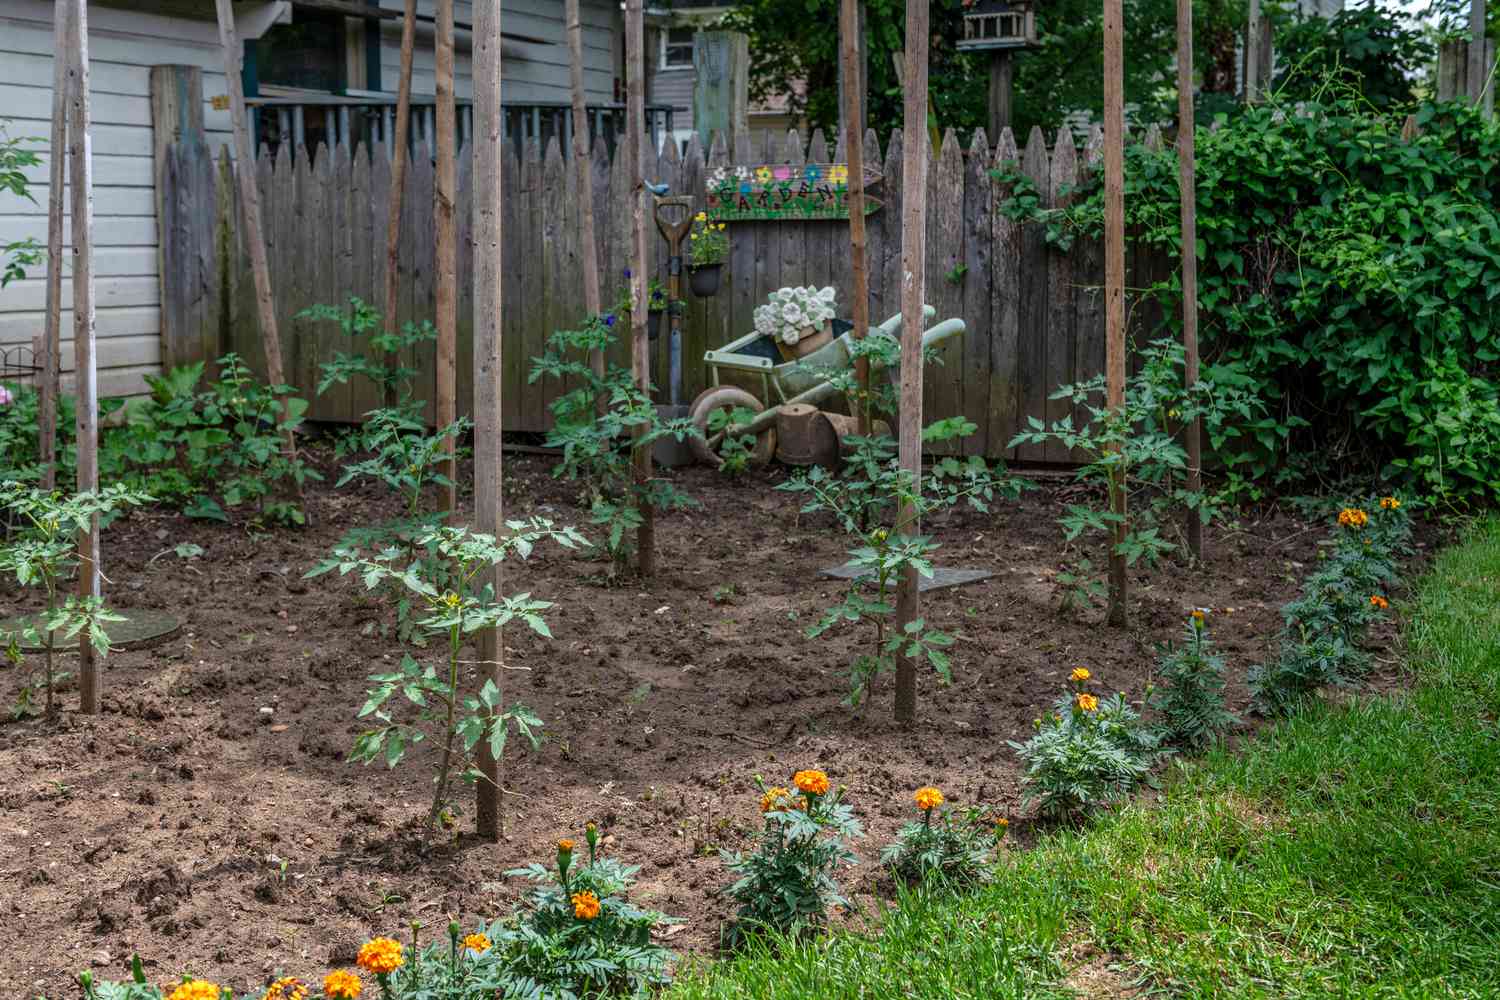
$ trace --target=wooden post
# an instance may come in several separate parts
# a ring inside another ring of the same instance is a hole
[[[1267,83],[1264,72],[1269,59],[1267,29],[1269,25],[1263,14],[1261,0],[1250,0],[1245,39],[1243,76],[1244,84],[1244,99],[1247,104],[1258,102]]]
[[[998,136],[1004,128],[1011,127],[1013,115],[1013,54],[1010,50],[999,49],[991,52],[989,75],[989,135]]]
[[[1124,408],[1125,378],[1125,319],[1124,296],[1125,264],[1123,174],[1123,30],[1122,0],[1104,0],[1103,27],[1105,210],[1105,295],[1107,406],[1116,411]],[[1108,620],[1111,625],[1125,625],[1128,587],[1125,558],[1118,550],[1126,533],[1126,481],[1117,468],[1111,475],[1109,485],[1111,512],[1117,517],[1110,530]]]
[[[473,257],[473,382],[475,530],[499,538],[503,527],[502,392],[502,313],[503,161],[505,145],[501,99],[501,0],[479,0],[474,4],[473,51],[474,116]],[[478,765],[482,776],[476,783],[476,831],[480,837],[496,842],[502,833],[499,761],[489,753],[489,740],[479,741]],[[482,630],[476,636],[481,678],[490,680],[503,691],[501,631],[497,628]],[[497,596],[501,593],[502,572],[499,564],[481,571],[474,585],[490,585]]]
[[[859,0],[841,0],[841,48],[842,116],[844,120],[845,147],[849,170],[848,193],[853,335],[861,339],[868,335],[870,325],[863,145],[863,97],[864,81],[861,72],[860,52],[863,47]],[[855,404],[859,435],[868,436],[870,432],[870,366],[867,357],[856,361],[856,373],[861,398]]]
[[[1471,103],[1478,105],[1488,82],[1490,67],[1485,57],[1487,50],[1485,41],[1486,19],[1486,0],[1471,0],[1469,15],[1469,40],[1467,48],[1467,95]]]
[[[583,59],[583,35],[579,0],[566,0],[566,16],[570,51],[571,89],[573,120],[573,165],[576,170],[581,223],[581,265],[586,313],[592,317],[600,316],[602,309],[597,241],[595,226],[590,133],[587,111]],[[602,380],[606,369],[603,349],[599,348],[590,351],[590,366],[596,377]],[[602,398],[596,401],[596,407],[601,413],[607,401]]]
[[[1192,0],[1177,0],[1177,30],[1178,122],[1177,144],[1180,198],[1182,316],[1185,359],[1184,385],[1191,392],[1199,378],[1198,312],[1196,246],[1195,142]],[[1202,490],[1201,418],[1195,417],[1186,428],[1186,446],[1188,454],[1187,490],[1196,493]],[[1201,561],[1203,537],[1201,516],[1197,510],[1187,512],[1186,532],[1189,550],[1194,561]]]
[[[93,207],[88,38],[86,0],[65,0],[68,10],[68,119],[72,254],[72,287],[76,398],[77,493],[93,492],[98,490],[97,419],[98,411],[92,217]],[[77,540],[79,559],[77,593],[81,599],[101,597],[100,574],[99,516],[94,515]],[[80,713],[97,714],[100,709],[100,680],[95,652],[85,636],[80,641]]]
[[[204,137],[202,71],[199,66],[161,65],[150,68],[150,80],[155,202],[158,230],[157,251],[160,298],[162,368],[166,369],[214,359],[204,357],[204,342],[199,329],[178,329],[184,311],[173,307],[174,299],[184,291],[183,275],[171,273],[180,262],[167,256],[174,235],[170,232],[173,216],[167,200],[172,193],[165,184],[167,160],[174,143],[186,147],[202,142]],[[178,178],[180,184],[192,183],[186,178]]]
[[[634,304],[632,311],[632,369],[639,391],[650,395],[650,352],[647,328],[649,300],[647,225],[647,199],[651,197],[642,174],[647,134],[644,107],[644,21],[642,0],[626,0],[627,112],[626,138],[627,152],[627,176],[632,192],[631,282]],[[644,578],[654,574],[654,508],[642,500],[640,511],[642,521],[637,534],[638,570]],[[638,424],[632,431],[636,440],[633,457],[637,491],[643,496],[652,474],[651,448],[641,443],[646,429]]]
[[[899,429],[899,459],[901,467],[913,477],[912,490],[921,495],[921,432],[923,413],[923,344],[929,142],[927,136],[928,88],[929,0],[906,0],[906,45],[904,74],[903,181],[901,288],[902,327]],[[916,721],[916,664],[910,656],[897,654],[894,719],[905,726]],[[897,635],[920,616],[920,594],[916,569],[909,564],[898,584],[896,614]],[[903,503],[897,517],[902,534],[915,535],[921,530],[912,503]]]
[[[449,427],[457,418],[456,398],[457,244],[455,209],[456,195],[456,106],[454,90],[454,25],[453,0],[437,0],[436,13],[437,22],[435,63],[436,169],[434,193],[436,277],[435,302],[437,335],[436,352],[436,419],[439,427]],[[443,473],[449,481],[444,502],[449,524],[457,524],[457,488],[456,437],[450,434],[444,441]]]
[[[273,386],[286,385],[286,380],[261,218],[259,189],[256,179],[255,161],[248,130],[241,72],[242,50],[237,36],[231,0],[215,0],[220,40],[224,58],[226,83],[229,92],[232,128],[234,136],[245,239],[249,250],[268,382]],[[285,435],[285,447],[289,458],[295,455],[295,435],[289,428]],[[288,412],[289,395],[282,397],[283,414]]]
[[[712,133],[718,131],[727,137],[748,129],[748,78],[750,61],[748,36],[741,32],[700,32],[695,35],[694,56],[693,125],[706,149],[712,145]]]
[[[416,0],[406,0],[404,13],[399,81],[394,127],[394,139],[390,134],[384,137],[392,159],[392,173],[388,204],[383,305],[383,318],[388,332],[394,333],[398,327],[399,248],[404,187],[408,155],[412,70],[414,58]],[[384,391],[383,405],[390,407],[397,403],[397,388],[389,384]]]
[[[48,251],[47,265],[46,310],[41,356],[35,360],[41,367],[38,416],[39,458],[42,468],[41,488],[52,490],[56,484],[56,452],[58,399],[60,392],[61,332],[61,285],[63,268],[64,220],[68,95],[72,54],[70,27],[71,3],[58,3],[54,5],[53,86],[51,136],[49,151]]]

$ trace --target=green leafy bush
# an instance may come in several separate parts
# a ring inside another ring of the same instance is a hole
[[[1404,115],[1384,115],[1361,100],[1327,96],[1295,107],[1270,100],[1196,133],[1200,304],[1207,377],[1217,381],[1227,365],[1264,402],[1266,411],[1214,445],[1220,463],[1253,475],[1292,476],[1359,465],[1401,477],[1417,493],[1451,502],[1500,497],[1500,409],[1494,384],[1500,380],[1500,158],[1500,126],[1462,104],[1421,104],[1415,111],[1417,135],[1403,138]],[[1132,145],[1126,152],[1127,221],[1145,245],[1176,256],[1180,245],[1176,153]],[[1047,224],[1049,240],[1066,249],[1080,233],[1097,234],[1103,219],[1102,180],[1086,181],[1068,209],[1044,211],[1016,202],[1005,209]],[[1180,315],[1180,290],[1174,277],[1152,289],[1172,325]]]
[[[724,892],[739,903],[735,935],[767,930],[792,934],[822,925],[831,906],[848,906],[835,877],[837,869],[857,863],[845,840],[862,835],[862,828],[842,796],[842,789],[831,791],[828,778],[822,771],[804,770],[793,776],[793,789],[766,786],[757,775],[756,782],[762,791],[761,808],[764,824],[757,849],[748,853],[720,851],[727,868],[738,877]]]
[[[1086,690],[1090,672],[1080,667],[1072,673],[1073,690],[1063,696],[1048,715],[1036,721],[1037,734],[1025,743],[1007,741],[1023,762],[1023,803],[1036,803],[1042,816],[1070,817],[1124,799],[1142,782],[1150,783],[1150,769],[1164,753],[1157,734],[1143,723],[1139,714],[1120,693],[1099,698]]]
[[[989,874],[989,863],[998,839],[982,810],[971,807],[958,816],[946,803],[940,789],[929,786],[916,790],[914,798],[923,818],[903,825],[893,842],[883,849],[880,859],[898,878],[910,884],[930,878],[940,879],[955,885],[970,884],[985,880]]]
[[[1159,648],[1158,683],[1151,699],[1151,705],[1159,714],[1158,730],[1164,744],[1192,751],[1201,750],[1210,745],[1220,732],[1236,722],[1236,718],[1225,706],[1224,694],[1225,678],[1224,657],[1213,650],[1209,639],[1205,612],[1197,609],[1187,620],[1183,645],[1174,647],[1169,641]]]

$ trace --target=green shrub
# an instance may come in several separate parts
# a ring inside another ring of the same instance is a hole
[[[1042,816],[1060,817],[1075,815],[1122,800],[1143,782],[1150,783],[1150,769],[1164,753],[1157,734],[1143,723],[1139,714],[1120,693],[1100,698],[1087,691],[1089,671],[1078,667],[1071,676],[1073,690],[1061,697],[1050,714],[1036,721],[1037,734],[1025,743],[1007,741],[1023,761],[1023,804],[1036,803]]]
[[[848,904],[835,879],[838,868],[855,864],[855,856],[844,840],[862,835],[862,830],[850,807],[842,801],[842,790],[830,791],[828,778],[822,771],[804,770],[793,776],[794,789],[766,786],[758,776],[755,782],[762,789],[761,810],[765,822],[757,849],[748,853],[720,851],[727,868],[738,877],[724,892],[739,903],[735,935],[767,930],[793,934],[822,925],[831,906]]]
[[[937,788],[928,786],[917,790],[913,796],[922,815],[921,820],[907,823],[899,830],[895,841],[882,850],[881,861],[902,881],[913,884],[929,878],[938,878],[956,885],[972,884],[987,879],[992,852],[998,841],[982,810],[971,807],[958,816],[944,802],[943,795]]]
[[[1214,741],[1219,733],[1236,722],[1236,718],[1225,706],[1224,694],[1225,678],[1224,657],[1213,650],[1209,638],[1205,611],[1197,610],[1188,618],[1182,646],[1173,646],[1170,641],[1159,647],[1158,682],[1150,703],[1160,716],[1158,727],[1163,744],[1191,751],[1203,750]]]

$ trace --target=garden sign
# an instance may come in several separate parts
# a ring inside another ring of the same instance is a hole
[[[717,221],[795,221],[848,219],[848,165],[840,163],[811,163],[806,165],[770,164],[718,168],[710,175],[707,187],[707,213]],[[866,170],[866,190],[878,185],[884,177],[877,172]],[[866,195],[866,214],[876,211],[882,203]]]

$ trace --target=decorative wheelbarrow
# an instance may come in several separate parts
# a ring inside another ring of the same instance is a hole
[[[695,458],[714,467],[723,464],[718,451],[726,433],[757,436],[750,461],[762,466],[776,454],[776,430],[779,414],[784,407],[797,404],[816,406],[839,393],[832,383],[821,380],[817,370],[844,368],[850,359],[850,325],[836,320],[845,330],[826,345],[795,361],[783,362],[776,346],[769,337],[755,332],[703,355],[714,383],[693,401],[689,415],[703,436],[688,439]],[[713,434],[708,428],[710,417],[716,410],[732,411],[739,407],[757,414],[751,421]],[[953,317],[924,331],[923,349],[965,332],[964,320]],[[764,401],[745,389],[720,384],[722,370],[760,378]],[[899,338],[903,322],[899,313],[877,326],[876,331]],[[924,306],[924,317],[930,321],[937,313],[932,306]],[[894,382],[900,375],[893,367],[888,373]]]

